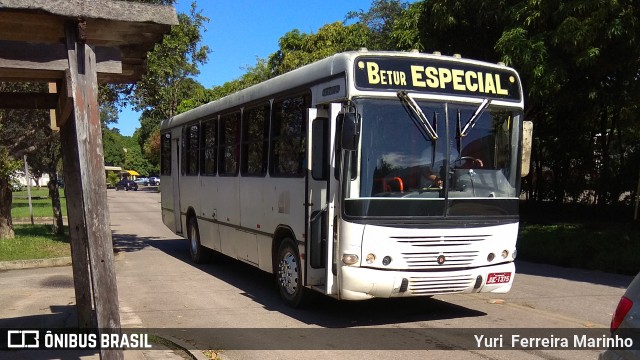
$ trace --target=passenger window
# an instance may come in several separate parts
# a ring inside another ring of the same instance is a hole
[[[271,167],[270,172],[272,176],[281,177],[303,177],[306,169],[306,110],[310,105],[310,95],[304,95],[274,102],[272,112],[272,120],[271,135],[272,139],[271,150]]]
[[[221,116],[220,121],[219,158],[219,167],[218,171],[220,175],[227,176],[234,176],[238,175],[239,165],[240,117],[240,112]]]
[[[268,134],[269,116],[270,104],[265,105],[245,110],[243,114],[242,161],[242,168],[241,172],[243,176],[262,176],[266,174],[267,170]]]

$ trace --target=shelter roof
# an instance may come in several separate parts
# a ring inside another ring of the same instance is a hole
[[[83,39],[88,45],[96,46],[96,56],[104,56],[113,63],[121,62],[121,72],[114,71],[112,66],[109,71],[100,71],[100,64],[98,70],[98,81],[103,82],[136,82],[145,71],[144,65],[147,52],[169,32],[172,25],[178,24],[176,13],[172,6],[168,6],[109,0],[98,1],[92,0],[0,0],[0,48],[6,49],[0,56],[10,57],[12,52],[7,49],[19,49],[33,54],[33,62],[46,65],[40,67],[24,65],[24,56],[20,58],[21,65],[17,68],[0,67],[0,80],[56,80],[62,78],[63,74],[53,60],[60,62],[60,56],[49,55],[61,51],[66,55],[65,40],[65,25],[72,21],[84,20]],[[53,44],[53,47],[39,46],[42,44]]]

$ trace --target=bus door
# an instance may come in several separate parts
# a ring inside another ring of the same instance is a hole
[[[308,124],[309,134],[307,144],[307,164],[306,225],[306,259],[305,284],[325,293],[327,283],[326,278],[328,238],[328,214],[327,197],[329,165],[328,150],[330,122],[327,114],[319,114],[317,109],[308,109]]]
[[[177,135],[179,136],[174,137],[174,141],[172,141],[172,147],[171,151],[175,160],[173,161],[171,166],[173,199],[173,207],[175,226],[175,233],[179,233],[182,234],[181,213],[180,196],[180,163],[181,159],[180,154],[180,144],[181,134]]]

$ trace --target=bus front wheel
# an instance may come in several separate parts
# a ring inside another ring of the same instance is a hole
[[[291,239],[287,238],[280,244],[278,253],[276,278],[278,289],[283,300],[289,305],[293,307],[299,307],[303,305],[304,301],[305,290],[301,283],[301,264],[299,255],[296,247]]]
[[[200,235],[196,217],[191,216],[189,219],[187,232],[188,236],[189,243],[190,253],[192,260],[196,263],[203,263],[208,262],[211,258],[212,251],[201,244],[200,239]]]

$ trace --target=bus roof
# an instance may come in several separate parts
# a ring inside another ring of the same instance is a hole
[[[415,52],[369,51],[365,49],[363,50],[339,53],[291,71],[250,87],[177,115],[162,122],[161,128],[165,129],[183,125],[202,118],[248,103],[263,99],[270,99],[277,94],[297,89],[333,78],[341,74],[349,74],[357,57],[364,56],[370,59],[374,58],[387,59],[400,58],[431,61],[436,61],[440,63],[460,64],[485,68],[490,68],[513,74],[516,79],[514,87],[518,87],[516,92],[521,93],[518,75],[514,70],[503,65],[495,64],[474,60],[448,56]]]

